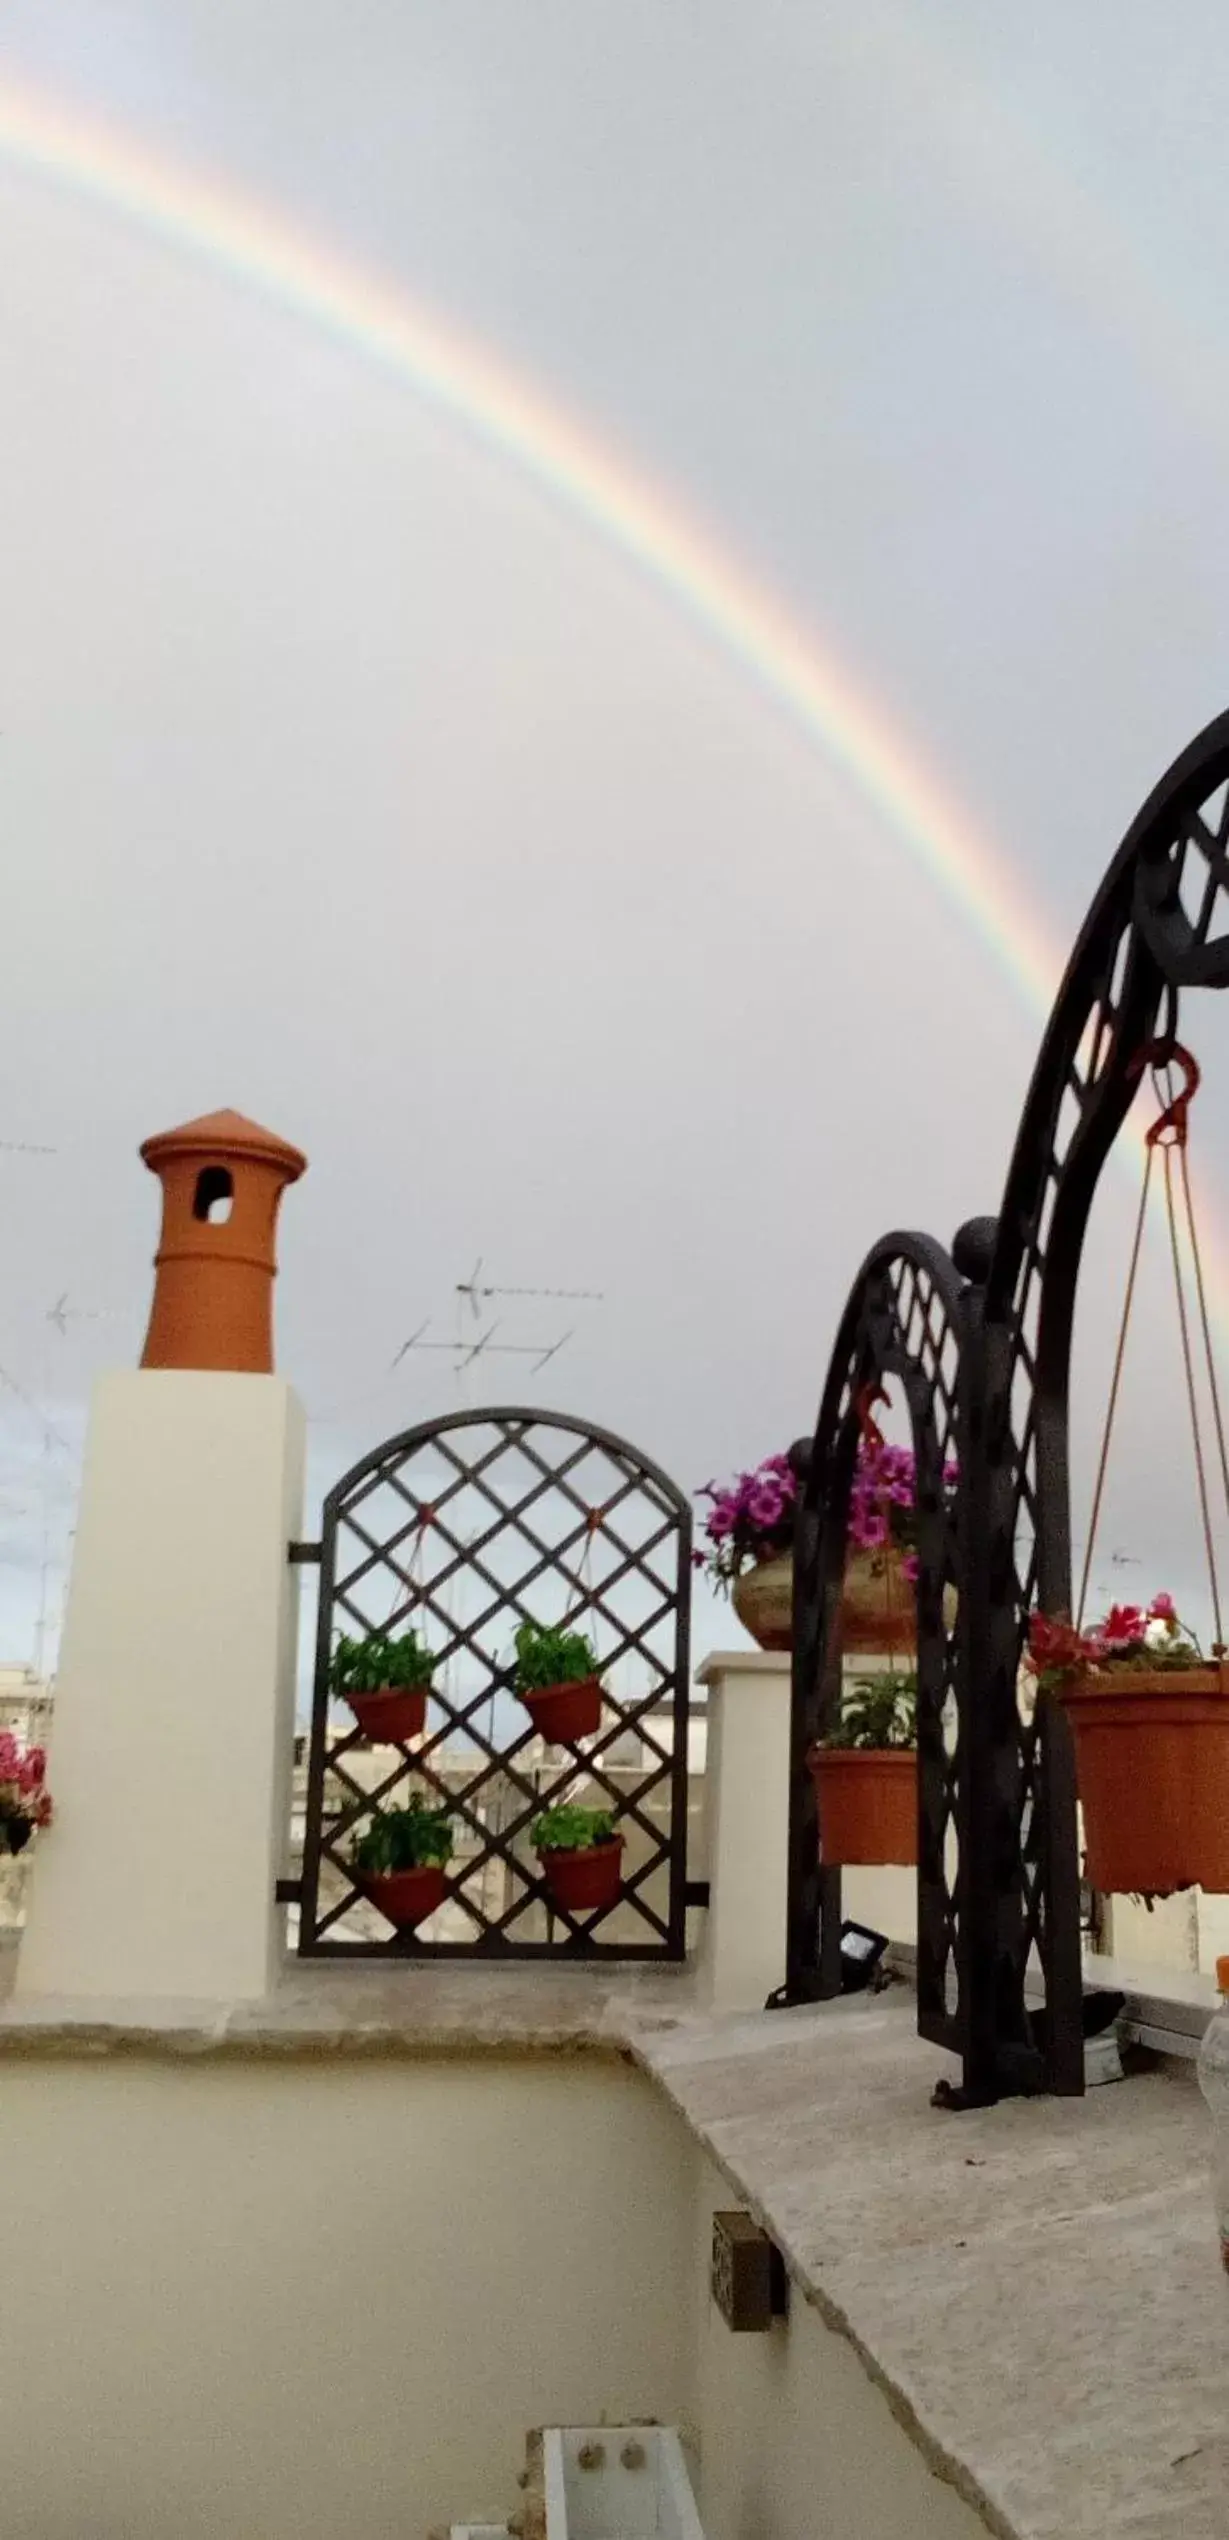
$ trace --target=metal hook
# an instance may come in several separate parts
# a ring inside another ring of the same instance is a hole
[[[1144,1064],[1149,1066],[1158,1098],[1164,1106],[1157,1119],[1146,1132],[1146,1142],[1150,1149],[1162,1145],[1185,1147],[1188,1140],[1190,1103],[1201,1084],[1201,1071],[1191,1052],[1182,1044],[1175,1042],[1167,1049],[1158,1043],[1150,1044],[1144,1055]],[[1183,1072],[1184,1084],[1174,1095],[1160,1082],[1160,1071],[1176,1065]]]
[[[854,1406],[862,1439],[866,1445],[881,1446],[885,1443],[881,1428],[873,1416],[873,1406],[877,1403],[887,1404],[889,1398],[883,1386],[869,1381],[861,1387],[854,1398]]]

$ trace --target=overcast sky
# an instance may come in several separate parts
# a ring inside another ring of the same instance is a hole
[[[145,1134],[231,1103],[302,1143],[312,1167],[284,1208],[278,1351],[312,1415],[313,1491],[382,1434],[458,1399],[446,1355],[389,1363],[409,1330],[452,1331],[453,1290],[479,1253],[502,1282],[603,1290],[600,1307],[509,1306],[504,1339],[570,1338],[534,1394],[624,1430],[691,1486],[773,1449],[810,1424],[839,1307],[865,1246],[890,1223],[951,1230],[996,1200],[1041,1018],[882,812],[671,598],[500,455],[302,316],[0,153],[0,782],[6,1071],[0,1138],[55,1148],[54,1156],[1,1153],[0,1410],[0,1654],[32,1649],[45,1516],[57,1610],[85,1398],[95,1369],[139,1354],[158,1197],[134,1152]],[[487,345],[685,503],[821,639],[997,849],[1058,939],[1071,932],[1139,799],[1190,734],[1229,701],[1229,373],[1224,314],[1229,28],[1221,0],[985,6],[702,0],[6,0],[0,68],[181,162],[232,180]],[[1151,1286],[1107,1522],[1130,1588],[1198,1582],[1173,1332]],[[1131,1198],[1125,1172],[1102,1199],[1088,1271],[1077,1402],[1082,1459],[1109,1347]],[[1223,1195],[1227,1103],[1212,1083],[1199,1170]],[[1229,1017],[1205,999],[1192,1026],[1210,1062],[1229,1041]],[[489,1394],[514,1399],[530,1383],[516,1358],[489,1362]],[[63,1291],[78,1315],[62,1338],[45,1317]]]

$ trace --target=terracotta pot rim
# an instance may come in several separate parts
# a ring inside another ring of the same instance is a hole
[[[352,1874],[357,1882],[380,1885],[409,1878],[438,1877],[447,1880],[451,1874],[449,1865],[435,1862],[409,1864],[395,1870],[375,1871],[352,1865]]]
[[[583,1846],[564,1847],[560,1846],[535,1847],[538,1859],[544,1863],[552,1859],[573,1860],[605,1858],[624,1849],[625,1839],[621,1833],[602,1842]]]
[[[820,1741],[807,1752],[807,1765],[813,1772],[823,1767],[841,1766],[891,1768],[916,1766],[917,1747],[871,1748],[851,1748],[826,1745]]]
[[[394,1699],[398,1701],[420,1696],[425,1699],[430,1696],[434,1686],[429,1683],[420,1685],[383,1685],[372,1689],[348,1688],[343,1691],[340,1698],[352,1705],[355,1699],[365,1702],[386,1702]]]
[[[1206,1662],[1187,1668],[1153,1669],[1110,1665],[1101,1670],[1071,1677],[1057,1688],[1061,1702],[1073,1704],[1140,1699],[1164,1702],[1168,1697],[1198,1696],[1229,1704],[1229,1664],[1223,1670],[1214,1662]]]
[[[534,1702],[563,1693],[577,1693],[581,1691],[601,1690],[601,1675],[597,1672],[592,1672],[581,1677],[556,1680],[548,1685],[516,1690],[516,1698],[528,1707]]]

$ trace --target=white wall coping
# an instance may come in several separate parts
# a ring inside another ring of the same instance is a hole
[[[789,1674],[792,1662],[789,1652],[769,1652],[750,1646],[744,1649],[712,1652],[700,1662],[694,1672],[694,1681],[705,1686],[728,1674],[763,1675],[773,1677]]]

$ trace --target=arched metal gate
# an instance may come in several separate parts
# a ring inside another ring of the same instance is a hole
[[[1071,1611],[1068,1375],[1078,1275],[1088,1218],[1100,1175],[1150,1061],[1174,1046],[1182,990],[1229,985],[1229,714],[1189,745],[1142,808],[1098,890],[1056,998],[1020,1123],[999,1215],[962,1228],[950,1255],[924,1236],[889,1237],[872,1252],[855,1285],[830,1365],[800,1508],[796,1580],[790,1944],[786,1999],[807,1999],[839,1990],[839,1883],[818,1869],[806,1750],[822,1725],[833,1689],[825,1683],[856,1439],[852,1388],[884,1371],[903,1382],[922,1470],[919,1547],[919,2028],[963,2057],[962,2105],[1018,2090],[1083,2091],[1084,2066],[1076,1796],[1071,1734],[1059,1703],[1043,1694],[1028,1717],[1017,1694],[1029,1613]],[[959,1462],[952,1524],[940,1523],[931,1501],[938,1443]],[[942,1629],[943,1594],[954,1586],[959,1604],[954,1633]]]

